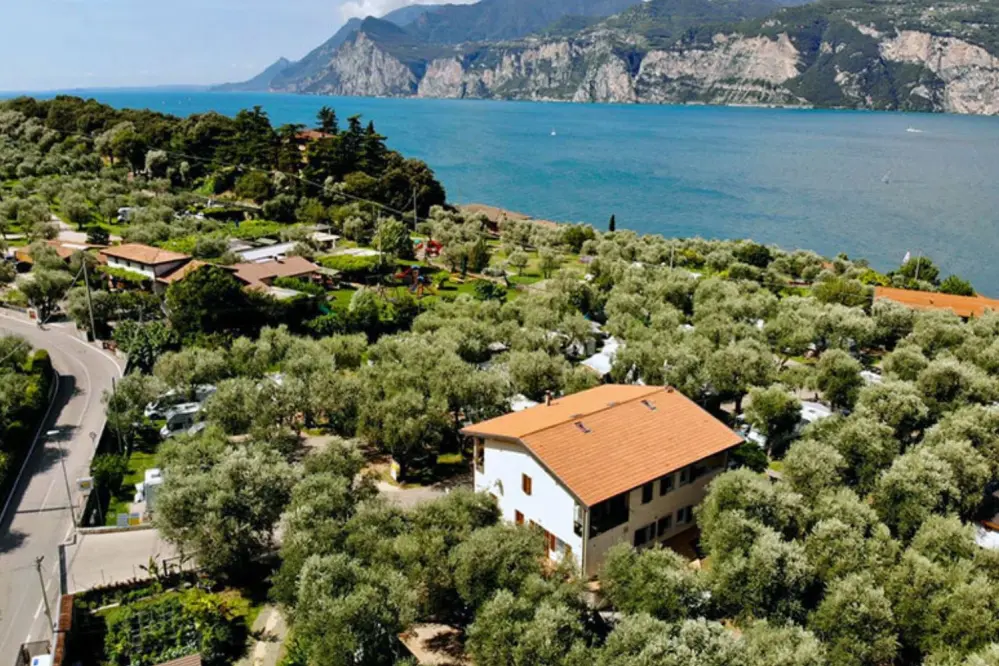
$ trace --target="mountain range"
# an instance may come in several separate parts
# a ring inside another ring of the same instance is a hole
[[[412,5],[378,18],[352,19],[329,40],[295,63],[281,59],[252,80],[218,89],[344,95],[551,100],[589,102],[748,104],[998,114],[999,106],[999,0],[826,0],[794,5],[778,0],[650,0],[636,4],[631,0],[483,0],[472,5]]]

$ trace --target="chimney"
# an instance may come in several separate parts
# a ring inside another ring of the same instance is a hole
[[[545,392],[545,404],[546,406],[550,406],[552,402],[552,393],[550,390]]]

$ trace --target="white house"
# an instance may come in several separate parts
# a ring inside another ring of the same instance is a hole
[[[147,278],[154,283],[159,279],[167,276],[188,263],[192,258],[188,255],[137,243],[130,243],[101,249],[100,254],[106,259],[108,267],[132,272]]]
[[[464,428],[462,433],[475,438],[474,489],[494,495],[505,520],[536,525],[545,532],[551,558],[573,557],[586,577],[598,575],[608,549],[623,540],[639,547],[663,542],[693,527],[693,508],[703,499],[708,481],[727,467],[728,451],[743,441],[741,437],[673,388],[630,385],[605,385]]]

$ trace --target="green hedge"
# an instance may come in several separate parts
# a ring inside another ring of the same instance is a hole
[[[320,258],[319,262],[322,266],[341,272],[344,278],[349,281],[356,281],[379,273],[379,256],[334,255]]]

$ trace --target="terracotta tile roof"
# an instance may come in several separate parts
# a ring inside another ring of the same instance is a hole
[[[890,300],[915,309],[940,310],[949,310],[961,317],[981,317],[987,309],[999,312],[999,300],[989,298],[982,296],[958,296],[934,292],[929,292],[883,287],[875,287],[875,300],[880,299]]]
[[[589,390],[552,400],[551,404],[511,413],[470,426],[463,430],[464,434],[489,436],[510,439],[519,439],[527,435],[570,420],[575,416],[586,415],[608,408],[612,404],[634,399],[639,399],[662,390],[661,387],[633,385],[602,385]]]
[[[166,275],[158,278],[159,282],[170,284],[181,280],[194,271],[209,264],[203,261],[195,259]]]
[[[202,661],[200,653],[174,659],[160,664],[157,666],[202,666]]]
[[[236,264],[232,267],[235,271],[236,277],[250,286],[261,286],[279,277],[297,277],[315,273],[319,270],[319,266],[301,256],[290,256],[282,259],[256,263],[244,263]]]
[[[659,387],[620,385],[604,385],[557,401],[464,428],[463,434],[518,440],[585,505],[590,506],[705,458],[722,452],[743,442],[741,437],[676,390]]]
[[[189,255],[137,243],[130,243],[111,247],[101,250],[101,254],[147,265],[155,265],[190,259]]]

